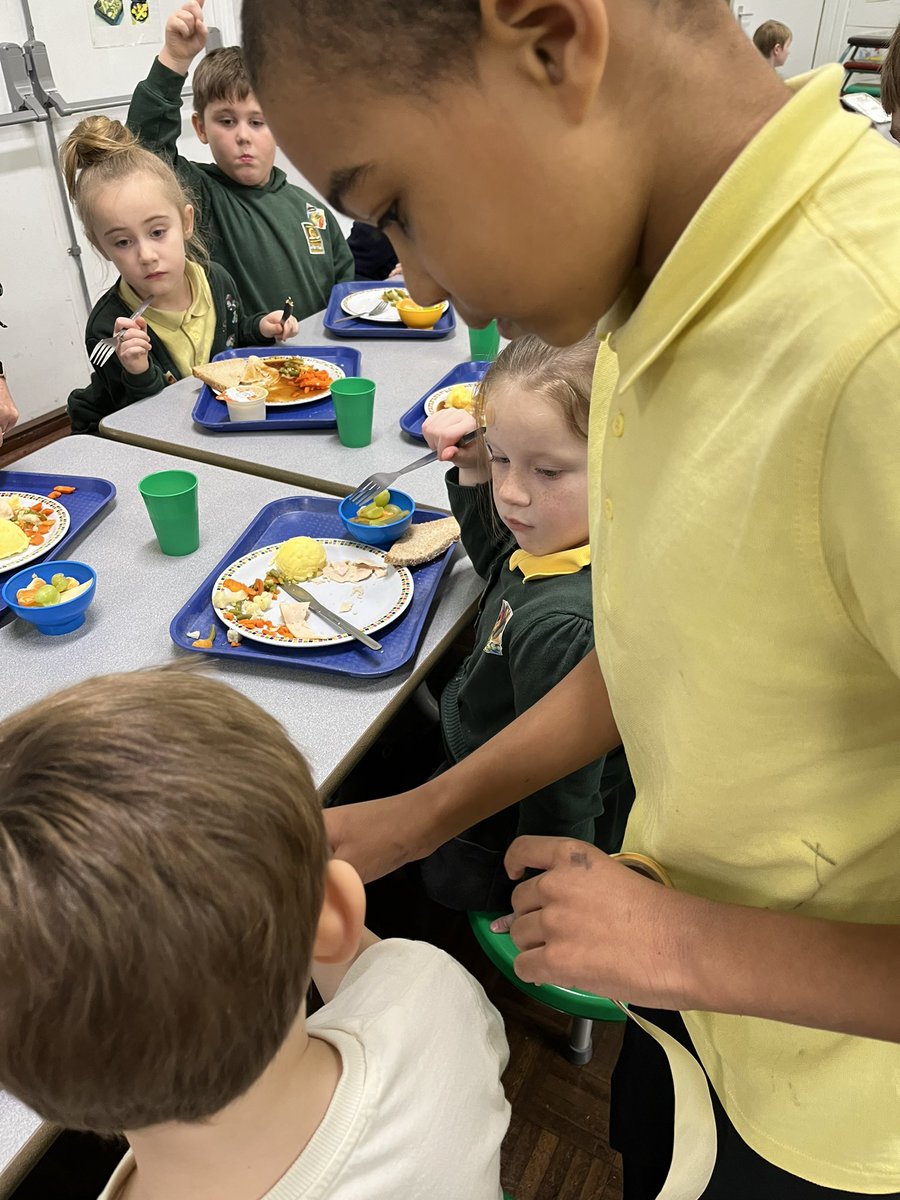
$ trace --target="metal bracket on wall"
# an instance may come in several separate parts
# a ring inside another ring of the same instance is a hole
[[[94,112],[127,106],[131,100],[131,96],[127,95],[69,102],[62,97],[54,80],[45,43],[34,38],[23,44],[30,74],[38,96],[46,106],[63,116]],[[210,27],[207,49],[219,48],[223,42],[218,28]],[[190,90],[186,90],[181,95],[191,96]]]
[[[36,96],[33,84],[28,72],[28,64],[22,47],[16,44],[4,42],[0,46],[0,66],[13,112],[6,114],[0,114],[0,125],[6,126],[48,120],[48,114]]]

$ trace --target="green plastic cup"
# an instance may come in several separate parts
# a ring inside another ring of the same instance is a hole
[[[199,524],[196,475],[184,470],[167,470],[151,474],[140,480],[139,489],[146,506],[161,550],[169,556],[183,556],[195,552],[199,545]]]
[[[470,356],[473,361],[493,361],[497,356],[499,350],[500,336],[496,320],[493,320],[483,329],[469,327]]]
[[[371,443],[374,406],[375,386],[374,381],[359,377],[348,377],[333,381],[330,389],[336,415],[339,439],[343,445],[350,447],[363,447]]]

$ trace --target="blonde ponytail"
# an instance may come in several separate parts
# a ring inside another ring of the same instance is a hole
[[[196,202],[180,182],[169,164],[143,147],[136,136],[120,122],[101,115],[91,115],[80,121],[60,149],[60,163],[69,196],[92,243],[97,246],[93,201],[99,189],[112,183],[118,183],[134,174],[150,175],[161,183],[167,198],[180,213],[190,203],[195,209],[194,231],[198,226]],[[208,254],[201,238],[195,231],[187,241],[188,257],[204,262],[208,261]]]

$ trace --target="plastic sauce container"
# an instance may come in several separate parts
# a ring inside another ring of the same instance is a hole
[[[251,385],[240,388],[230,388],[219,396],[226,402],[229,418],[233,422],[249,422],[264,421],[266,417],[266,401],[268,393],[267,389],[261,386]]]

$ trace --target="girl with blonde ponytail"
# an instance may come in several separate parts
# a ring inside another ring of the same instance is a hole
[[[209,262],[195,231],[195,208],[169,165],[145,149],[122,123],[95,114],[80,121],[59,152],[68,192],[91,243],[120,272],[117,282],[99,299],[88,319],[85,340],[88,353],[101,338],[120,333],[115,355],[93,372],[89,387],[73,390],[68,403],[73,432],[94,432],[103,416],[157,393],[170,382],[190,374],[194,366],[233,346],[265,344],[292,336],[298,328],[293,317],[282,323],[281,311],[244,316],[233,279],[217,263]],[[129,314],[149,299],[151,305],[134,321]]]

